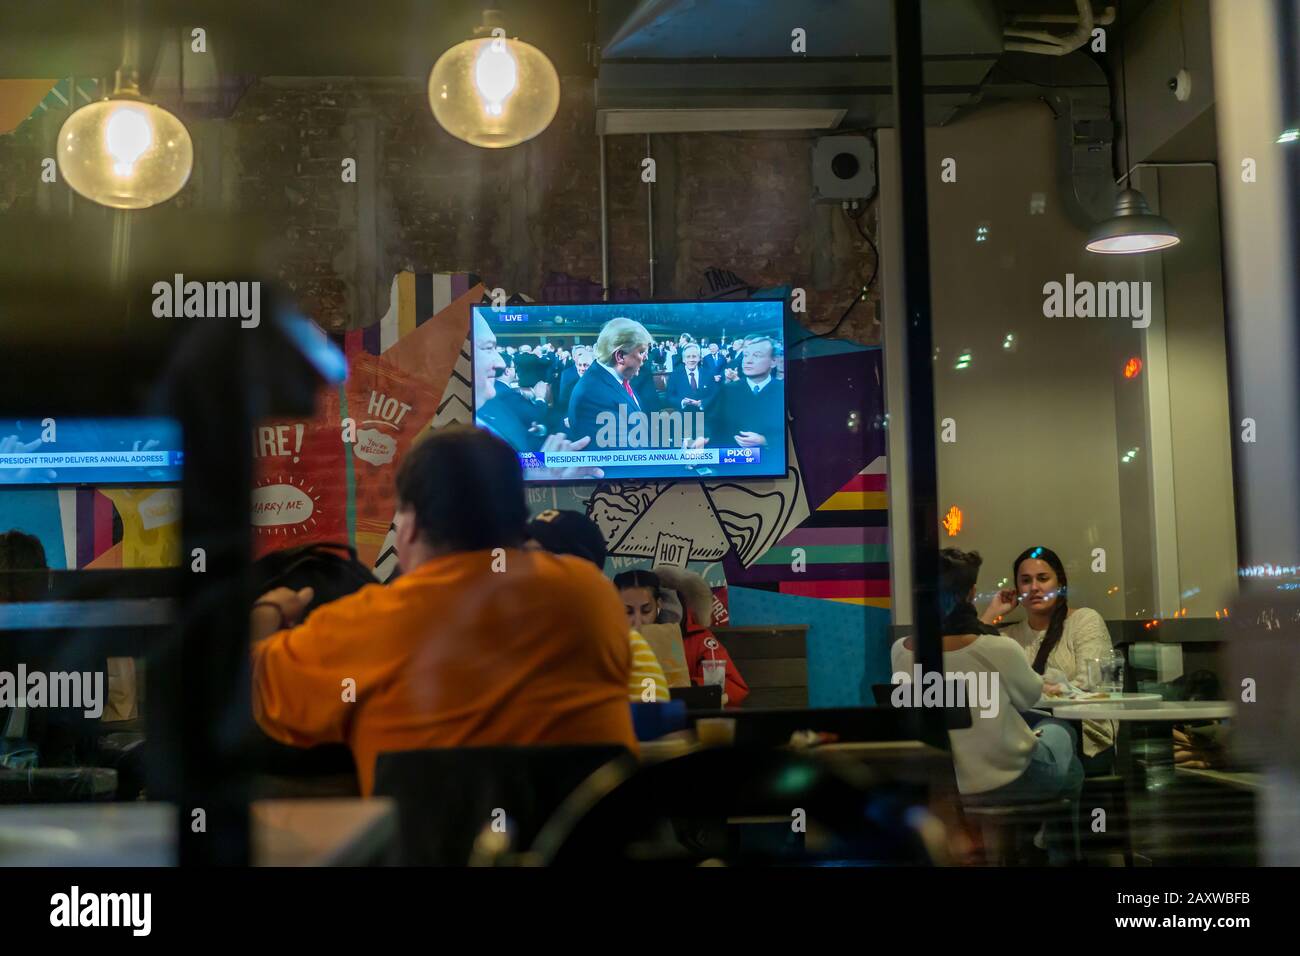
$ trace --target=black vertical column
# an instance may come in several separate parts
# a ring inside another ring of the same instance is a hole
[[[910,498],[916,658],[925,673],[942,670],[941,618],[938,600],[939,548],[932,335],[924,112],[924,98],[920,0],[893,0],[893,91],[899,155],[901,202],[902,291],[906,325],[907,471]],[[947,747],[942,709],[922,709],[924,737],[932,743]]]
[[[261,383],[250,373],[249,354],[261,336],[232,319],[200,319],[178,349],[168,373],[167,406],[183,427],[181,588],[175,637],[150,665],[150,747],[153,751],[150,791],[154,798],[174,804],[178,812],[178,860],[181,866],[244,866],[250,863],[249,774],[243,755],[252,731],[249,668],[249,597],[246,586],[250,556],[249,499],[252,484],[251,425]]]

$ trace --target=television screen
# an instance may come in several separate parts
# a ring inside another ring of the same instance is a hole
[[[526,479],[535,481],[651,479],[784,476],[786,469],[786,421],[783,336],[784,300],[476,306],[473,320],[475,422],[503,438],[519,453]]]
[[[180,424],[170,419],[47,419],[0,422],[0,485],[70,484],[133,485],[180,482],[182,461]]]

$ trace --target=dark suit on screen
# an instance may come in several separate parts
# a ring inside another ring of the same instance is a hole
[[[716,357],[708,353],[703,354],[699,367],[704,370],[711,380],[716,376],[724,376],[723,380],[725,383],[725,370],[730,366],[724,352],[719,351]],[[714,384],[722,385],[722,381]]]
[[[568,428],[563,423],[563,418],[567,415],[569,403],[573,390],[580,378],[575,364],[571,362],[565,367],[554,394],[552,432],[562,431],[568,434]]]
[[[721,386],[714,382],[701,366],[696,368],[696,389],[691,387],[687,371],[684,366],[677,366],[668,376],[665,393],[665,406],[674,411],[683,411],[682,400],[688,398],[700,400],[703,404],[703,410],[707,411],[721,390]],[[686,411],[696,411],[693,406]]]
[[[496,385],[496,395],[478,408],[476,416],[476,424],[492,432],[509,444],[517,451],[537,451],[542,440],[537,436],[530,434],[528,416],[521,414],[521,402],[527,402],[502,383]]]
[[[743,377],[738,381],[725,384],[713,406],[713,415],[709,438],[712,447],[729,447],[735,445],[735,436],[742,431],[756,432],[765,436],[768,448],[779,447],[784,441],[784,383],[773,376],[758,394],[754,394],[749,380]]]
[[[596,438],[601,426],[597,418],[603,411],[614,415],[613,426],[617,430],[619,418],[619,406],[627,406],[626,414],[641,410],[639,404],[632,399],[607,368],[594,362],[575,385],[570,396],[567,415],[570,424],[568,435],[570,440],[577,441],[586,436],[591,436],[591,442],[586,446],[588,450],[597,448]]]
[[[655,377],[647,362],[641,368],[636,376],[632,380],[632,387],[639,401],[641,411],[650,414],[662,409],[663,403],[655,383]]]
[[[553,390],[556,388],[564,370],[564,361],[557,356],[552,356],[548,362],[548,367],[545,376],[545,380]]]
[[[564,400],[563,404],[567,404],[568,394],[577,383],[580,378],[575,363],[571,362],[566,366],[561,374],[558,387],[559,397]]]

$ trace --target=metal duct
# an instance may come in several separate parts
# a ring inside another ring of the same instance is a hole
[[[1089,228],[1109,215],[1117,192],[1113,153],[1115,129],[1109,80],[1104,70],[1087,54],[1078,51],[1059,57],[1047,58],[1029,53],[1006,53],[990,73],[978,103],[1031,99],[1040,99],[1054,112],[1055,126],[1059,191],[1070,219],[1081,228]]]

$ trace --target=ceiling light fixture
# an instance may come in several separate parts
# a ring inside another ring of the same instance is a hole
[[[1155,251],[1175,246],[1182,240],[1173,226],[1164,218],[1152,213],[1144,195],[1136,189],[1124,188],[1118,195],[1111,217],[1099,224],[1090,232],[1086,246],[1087,251],[1102,254],[1131,254]]]
[[[428,96],[435,118],[448,133],[473,145],[488,148],[510,147],[535,137],[549,125],[558,110],[560,89],[558,73],[549,59],[537,48],[518,39],[507,39],[500,11],[485,10],[482,24],[475,29],[475,38],[459,43],[440,55],[429,77]]]
[[[58,135],[56,155],[59,170],[70,187],[84,197],[105,206],[120,209],[143,209],[166,201],[176,195],[187,183],[193,167],[193,144],[187,128],[179,118],[141,96],[137,71],[139,18],[139,2],[132,2],[128,8],[121,67],[116,71],[112,95],[75,111],[64,123]]]
[[[1111,217],[1101,222],[1090,231],[1085,247],[1089,252],[1111,255],[1139,254],[1169,248],[1178,244],[1181,240],[1176,230],[1168,221],[1152,213],[1145,196],[1130,186],[1119,190]],[[1124,140],[1126,165],[1129,164],[1129,112],[1127,108],[1127,87],[1123,47],[1120,56],[1122,96],[1124,111]],[[1116,181],[1116,186],[1122,186],[1138,166],[1153,165],[1144,163],[1137,166],[1129,165],[1128,171]]]

